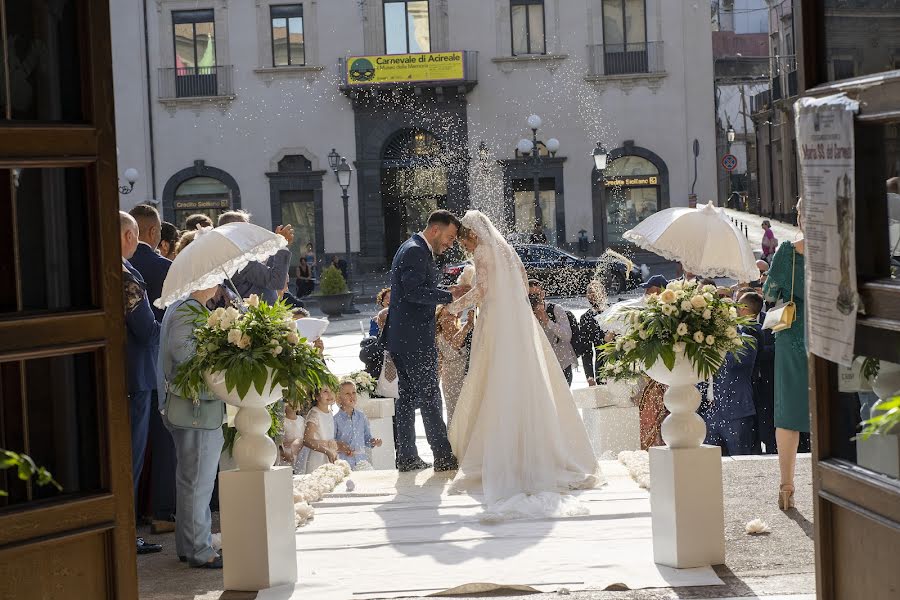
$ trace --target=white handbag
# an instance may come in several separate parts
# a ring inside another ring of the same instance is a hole
[[[385,350],[382,369],[376,382],[375,394],[380,397],[389,398],[397,398],[399,394],[399,381],[396,368],[389,353]]]

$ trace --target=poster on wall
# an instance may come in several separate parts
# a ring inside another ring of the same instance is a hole
[[[463,51],[448,52],[371,56],[353,56],[347,59],[346,83],[350,86],[392,83],[405,83],[451,81],[461,81],[465,79],[465,69]]]
[[[852,364],[858,302],[855,248],[855,217],[854,116],[858,110],[858,102],[840,94],[821,98],[802,98],[795,103],[795,122],[803,201],[801,217],[803,221],[805,244],[805,294],[806,330],[808,351],[828,360],[847,366]]]

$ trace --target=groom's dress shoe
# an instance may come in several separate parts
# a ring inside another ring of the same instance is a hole
[[[398,463],[398,470],[401,472],[408,472],[422,470],[429,468],[432,466],[431,464],[426,462],[419,458],[415,459],[415,460],[403,463]]]
[[[448,459],[436,460],[434,466],[434,471],[439,472],[454,471],[459,469],[458,461],[455,457],[451,457]]]

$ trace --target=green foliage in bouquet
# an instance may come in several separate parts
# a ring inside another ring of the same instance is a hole
[[[601,376],[613,380],[633,379],[660,359],[671,370],[679,353],[685,353],[691,364],[704,380],[720,369],[728,352],[739,352],[746,346],[755,346],[755,337],[739,331],[738,327],[751,325],[754,321],[748,317],[738,317],[736,303],[718,297],[714,285],[702,286],[696,282],[672,281],[663,292],[647,296],[645,306],[628,310],[624,317],[629,326],[627,333],[602,346],[603,360]]]
[[[337,295],[346,293],[348,290],[346,282],[340,270],[332,265],[323,270],[320,280],[320,295]]]
[[[207,391],[203,375],[207,372],[224,372],[227,391],[237,390],[239,397],[244,398],[252,385],[260,395],[265,391],[271,369],[274,382],[285,387],[283,399],[292,405],[299,407],[308,400],[310,394],[324,385],[335,386],[337,381],[328,369],[318,351],[299,336],[290,309],[282,301],[270,306],[253,295],[246,302],[246,308],[243,312],[233,307],[211,311],[190,304],[182,308],[193,315],[195,326],[193,337],[196,353],[178,367],[174,382],[175,387],[185,398],[196,398]]]
[[[858,437],[864,440],[866,440],[873,435],[882,435],[895,432],[900,426],[900,394],[877,404],[873,408],[873,416],[869,419],[862,422],[863,428]]]
[[[30,456],[3,449],[0,449],[0,470],[15,468],[17,472],[18,479],[25,481],[35,479],[36,484],[41,487],[49,485],[61,492],[64,488],[53,478],[51,473],[46,468],[37,465]],[[0,489],[0,497],[5,497],[9,494],[4,490]]]

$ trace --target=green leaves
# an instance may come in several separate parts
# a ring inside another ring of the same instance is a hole
[[[336,379],[329,371],[318,351],[299,337],[289,308],[282,301],[269,306],[266,302],[255,303],[254,298],[241,314],[233,309],[219,309],[213,313],[195,306],[186,306],[194,323],[193,342],[198,351],[190,359],[179,365],[173,382],[178,393],[189,398],[196,398],[208,391],[204,378],[206,372],[224,372],[226,389],[243,398],[253,389],[260,394],[264,393],[271,373],[274,382],[285,387],[284,399],[297,408],[307,402],[311,393],[325,385],[336,386]]]
[[[27,481],[34,478],[38,486],[44,486],[51,485],[60,492],[64,489],[58,482],[54,480],[51,473],[43,467],[37,466],[31,457],[25,454],[21,454],[0,448],[0,470],[4,470],[12,468],[16,468],[18,478],[23,481]],[[0,496],[5,497],[9,494],[4,490],[0,490]]]
[[[900,395],[877,404],[872,411],[878,413],[862,423],[863,429],[858,437],[864,440],[868,439],[873,435],[881,435],[894,432],[896,428],[900,427]]]

